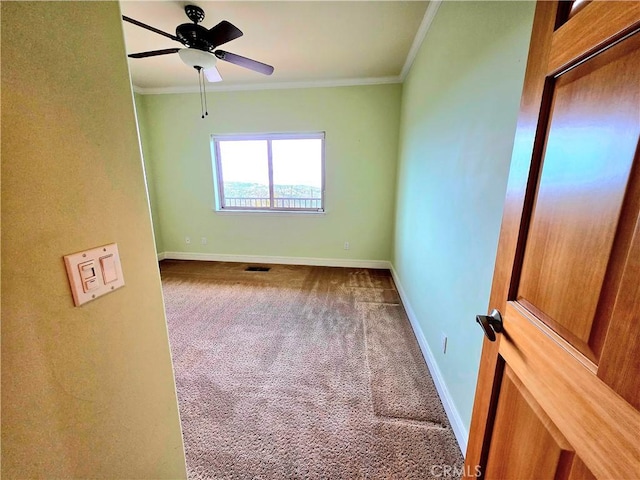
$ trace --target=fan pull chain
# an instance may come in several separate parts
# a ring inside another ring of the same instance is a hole
[[[203,70],[201,70],[202,74],[203,91],[204,91],[203,95],[204,97],[204,101],[205,115],[208,116],[208,110],[206,92],[206,81]]]
[[[205,118],[204,112],[203,97],[202,92],[203,88],[202,75],[202,68],[197,66],[195,67],[198,73],[199,91],[200,95],[201,107],[201,118]]]

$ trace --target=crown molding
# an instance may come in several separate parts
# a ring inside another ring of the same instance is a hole
[[[249,91],[264,90],[289,89],[320,88],[369,85],[392,84],[402,83],[400,76],[389,76],[387,77],[353,78],[306,81],[284,82],[261,84],[235,84],[219,85],[207,84],[207,92]],[[197,86],[164,87],[158,88],[146,88],[133,85],[133,89],[135,93],[146,95],[157,94],[200,93]]]
[[[443,0],[431,0],[428,5],[411,47],[407,55],[406,60],[399,77],[403,83],[408,74],[425,37],[434,19]]]

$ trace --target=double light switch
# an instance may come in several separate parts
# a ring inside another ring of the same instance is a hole
[[[124,285],[124,282],[117,245],[116,243],[65,256],[64,259],[75,305],[78,306],[116,289]]]

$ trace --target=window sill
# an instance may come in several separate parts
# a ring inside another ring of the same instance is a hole
[[[320,215],[322,216],[327,214],[326,210],[320,211],[303,211],[281,210],[225,210],[213,209],[214,213],[226,216],[232,216],[236,215],[243,216],[249,215],[268,216],[272,215],[277,216],[289,216]]]

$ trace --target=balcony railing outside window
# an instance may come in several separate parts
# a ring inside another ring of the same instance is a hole
[[[273,208],[278,209],[310,209],[317,210],[322,208],[322,199],[318,198],[275,198]],[[241,208],[245,209],[252,208],[258,209],[271,208],[270,202],[270,198],[252,198],[230,197],[225,197],[225,207],[230,208]]]

